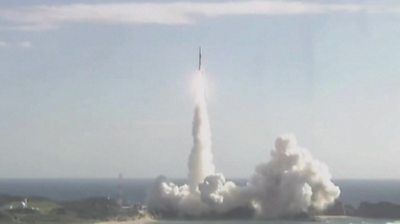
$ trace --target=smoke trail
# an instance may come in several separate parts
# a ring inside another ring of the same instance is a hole
[[[266,163],[259,164],[246,186],[238,186],[233,182],[227,181],[222,173],[215,173],[211,148],[211,134],[207,111],[204,76],[200,72],[196,74],[195,87],[195,106],[192,131],[194,144],[190,154],[188,164],[189,172],[187,181],[189,185],[178,186],[163,176],[157,178],[149,192],[146,202],[150,211],[158,213],[165,217],[187,217],[194,218],[198,217],[219,218],[223,217],[230,218],[247,218],[251,217],[266,218],[279,218],[294,217],[300,214],[308,214],[314,211],[320,211],[332,204],[339,196],[341,190],[333,183],[327,166],[314,158],[307,150],[298,146],[295,137],[291,135],[280,136],[276,139],[274,148],[271,152],[271,160]]]
[[[200,71],[196,74],[196,78],[194,83],[195,93],[195,108],[194,113],[192,134],[193,136],[193,147],[189,157],[188,163],[189,173],[188,172],[189,186],[191,191],[195,192],[199,184],[208,176],[214,174],[215,170],[215,167],[213,163],[213,157],[211,149],[211,134],[209,120],[207,110],[205,91],[206,86],[205,85],[204,75]]]

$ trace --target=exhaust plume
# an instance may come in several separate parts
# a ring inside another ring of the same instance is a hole
[[[195,78],[195,106],[193,122],[193,147],[189,155],[188,166],[189,170],[187,184],[179,186],[162,176],[158,177],[148,193],[146,203],[150,211],[165,217],[196,218],[261,218],[270,219],[294,217],[322,210],[333,203],[340,195],[340,189],[332,182],[328,167],[323,163],[313,158],[307,150],[298,146],[294,135],[285,135],[278,137],[272,150],[270,161],[256,166],[254,173],[244,186],[238,186],[234,182],[226,180],[223,174],[215,172],[211,147],[211,133],[207,110],[204,75],[199,71]]]
[[[193,139],[193,147],[189,156],[188,165],[189,170],[188,177],[190,189],[193,193],[200,183],[208,176],[215,173],[215,167],[213,163],[213,156],[211,150],[211,134],[209,121],[208,117],[206,100],[205,91],[206,86],[205,85],[204,75],[199,70],[194,83],[195,99],[195,107],[193,121],[193,127],[192,131]]]

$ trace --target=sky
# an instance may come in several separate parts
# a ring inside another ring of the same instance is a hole
[[[185,177],[187,173],[187,158],[192,146],[191,129],[193,110],[191,83],[197,67],[198,46],[202,46],[204,71],[208,81],[208,101],[213,143],[214,160],[218,171],[229,177],[249,177],[258,163],[268,161],[275,138],[281,134],[294,133],[300,145],[310,150],[313,155],[328,165],[334,178],[381,179],[399,179],[400,119],[400,68],[397,63],[400,58],[400,4],[395,1],[189,1],[74,1],[26,0],[22,1],[2,0],[0,7],[0,178],[92,178],[115,177],[121,172],[125,177],[140,178],[151,178],[161,174],[171,177]]]

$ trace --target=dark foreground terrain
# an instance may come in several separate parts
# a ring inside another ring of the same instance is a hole
[[[27,201],[26,205],[23,205],[25,198],[21,197],[5,195],[0,195],[0,224],[12,224],[16,223],[23,224],[37,223],[44,224],[60,224],[79,223],[83,224],[88,223],[94,223],[99,221],[116,220],[123,220],[139,218],[143,215],[137,207],[123,207],[119,206],[116,200],[103,197],[90,198],[76,201],[64,202],[57,202],[41,197],[30,197]]]
[[[339,216],[350,216],[367,218],[386,219],[400,219],[400,205],[398,204],[387,202],[370,203],[368,202],[361,202],[357,208],[351,205],[344,205],[341,201],[337,201],[334,205],[326,210],[322,215]]]
[[[4,195],[0,195],[0,224],[39,224],[68,224],[72,223],[83,224],[92,224],[100,221],[117,220],[123,221],[126,220],[139,219],[145,216],[141,209],[136,206],[121,207],[114,199],[103,197],[94,197],[81,200],[62,202],[57,202],[41,197],[30,197],[27,201],[24,197]],[[388,202],[371,203],[365,202],[360,203],[358,207],[354,207],[350,205],[345,205],[338,200],[333,206],[322,213],[315,213],[315,215],[344,216],[351,216],[367,218],[390,219],[400,219],[400,205]],[[302,219],[308,215],[305,214],[301,215],[296,218]],[[24,206],[25,199],[27,203]]]

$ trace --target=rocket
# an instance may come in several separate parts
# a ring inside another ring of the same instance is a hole
[[[201,71],[201,67],[202,53],[201,47],[199,47],[199,57],[198,66],[198,70]]]

